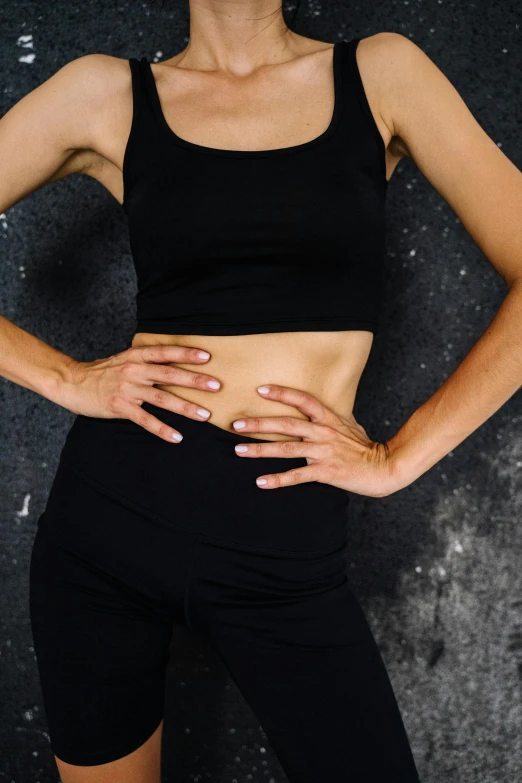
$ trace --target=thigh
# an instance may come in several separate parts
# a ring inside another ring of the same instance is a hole
[[[139,748],[158,728],[163,716],[165,669],[169,656],[169,645],[172,626],[168,613],[136,587],[75,552],[61,546],[43,526],[39,526],[33,543],[30,566],[30,618],[52,751],[61,761],[75,765],[99,765],[119,759]]]
[[[204,543],[200,548],[191,588],[191,615],[193,626],[205,634],[225,664],[263,728],[291,783],[316,783],[320,780],[348,780],[359,783],[418,783],[418,777],[408,739],[389,677],[368,623],[347,579],[343,551],[297,560],[252,552],[227,551]]]

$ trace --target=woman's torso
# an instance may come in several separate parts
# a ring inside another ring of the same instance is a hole
[[[332,115],[332,98],[331,46],[307,39],[300,39],[303,43],[302,53],[311,55],[284,64],[248,79],[241,86],[217,74],[211,76],[171,66],[183,59],[183,53],[152,67],[165,120],[178,136],[193,144],[220,150],[271,150],[305,144],[323,133]],[[371,331],[354,329],[325,330],[321,331],[276,331],[252,334],[220,334],[136,332],[132,341],[133,346],[167,343],[198,347],[210,352],[211,359],[199,368],[218,378],[223,386],[218,392],[206,392],[187,387],[159,386],[211,410],[210,422],[230,431],[232,421],[243,416],[268,416],[286,414],[306,419],[305,415],[291,406],[262,398],[256,390],[259,385],[274,383],[308,391],[326,405],[346,417],[352,410],[359,381],[371,350],[373,335]],[[365,79],[365,86],[375,125],[383,140],[387,170],[391,161],[396,165],[401,156],[399,150],[390,151],[386,149],[390,134],[375,105],[377,92],[370,79]],[[117,174],[115,170],[93,166],[90,172],[118,197],[123,191],[117,184]],[[204,102],[205,90],[221,90],[222,100]],[[276,434],[255,435],[251,436],[271,440],[289,440],[289,436]],[[205,104],[213,106],[212,114],[205,113]],[[193,365],[178,365],[194,371],[199,369]],[[318,253],[316,265],[321,266],[321,257]],[[183,196],[183,181],[178,186]]]

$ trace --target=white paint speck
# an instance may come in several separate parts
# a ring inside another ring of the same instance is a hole
[[[33,36],[30,34],[26,35],[22,35],[17,39],[17,43],[18,45],[23,47],[24,48],[33,48]]]
[[[17,61],[32,64],[34,61],[35,57],[35,53],[32,53],[27,55],[19,57]]]
[[[24,502],[23,507],[21,510],[16,512],[18,516],[27,516],[29,512],[29,501],[31,496],[30,494],[26,494],[24,498]]]

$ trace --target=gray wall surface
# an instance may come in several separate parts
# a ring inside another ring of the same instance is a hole
[[[357,496],[351,508],[348,566],[350,578],[378,641],[398,698],[423,783],[512,783],[522,780],[522,481],[522,397],[516,393],[494,416],[412,485],[384,499]],[[449,207],[409,159],[404,158],[391,178],[387,207],[388,234],[383,318],[359,391],[355,415],[375,440],[386,440],[439,387],[486,329],[508,289]],[[125,215],[111,195],[89,177],[77,176],[52,184],[16,205],[0,218],[0,313],[76,359],[92,360],[126,349],[133,335],[136,281],[128,244]],[[27,389],[0,378],[1,545],[0,550],[0,780],[16,783],[55,783],[59,778],[49,746],[29,623],[28,564],[38,516],[44,508],[60,451],[74,415]],[[295,29],[302,34],[328,41],[368,36],[384,30],[400,32],[421,47],[452,81],[483,128],[520,169],[522,165],[522,101],[520,96],[522,4],[497,2],[456,3],[438,0],[362,4],[304,0]],[[92,52],[165,59],[183,48],[188,34],[187,3],[173,0],[111,3],[19,0],[0,4],[0,110],[1,114],[72,58]],[[175,634],[168,682],[164,748],[164,781],[281,782],[287,780],[258,723],[228,674],[201,638],[181,628]]]

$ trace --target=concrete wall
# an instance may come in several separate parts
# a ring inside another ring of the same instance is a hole
[[[522,778],[522,568],[521,547],[522,397],[517,394],[461,445],[410,486],[384,499],[358,497],[352,507],[348,569],[383,654],[401,707],[423,783],[511,783]],[[411,161],[403,158],[392,179],[388,195],[388,245],[383,322],[361,384],[355,415],[377,441],[387,438],[441,385],[489,324],[508,290],[448,206]],[[33,194],[0,217],[0,313],[78,360],[98,359],[128,347],[134,324],[135,277],[129,250],[124,212],[106,190],[88,177],[76,175]],[[0,779],[17,783],[48,783],[59,780],[49,747],[29,623],[28,564],[38,516],[43,509],[72,414],[31,391],[0,378],[1,581],[0,600]],[[430,56],[454,84],[484,129],[518,167],[522,168],[522,103],[520,96],[522,9],[520,3],[498,2],[459,4],[438,0],[360,4],[303,0],[297,31],[328,42],[390,30],[408,36]],[[164,59],[182,49],[188,34],[186,2],[111,2],[19,1],[0,4],[0,109],[2,113],[72,58],[91,52]],[[180,629],[175,634],[167,695],[164,780],[260,781],[285,782],[285,777],[260,728],[230,677],[200,638]]]

